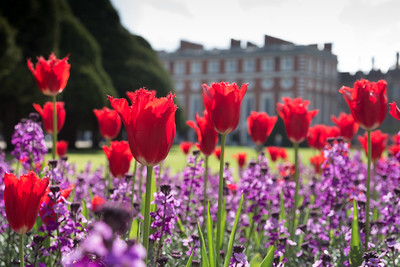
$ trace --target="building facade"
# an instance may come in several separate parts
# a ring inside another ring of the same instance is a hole
[[[202,45],[185,41],[181,41],[179,49],[173,53],[159,52],[160,57],[174,81],[176,94],[180,106],[185,112],[187,119],[193,120],[196,113],[201,114],[203,110],[202,91],[202,84],[224,81],[231,83],[235,82],[240,86],[244,83],[248,83],[248,89],[242,103],[241,118],[236,133],[235,139],[230,143],[249,144],[250,140],[247,131],[247,124],[246,120],[251,111],[265,111],[271,116],[276,114],[276,103],[281,101],[282,97],[301,97],[310,101],[310,108],[321,110],[313,122],[318,123],[332,124],[329,115],[338,113],[338,91],[339,77],[337,69],[337,57],[331,52],[332,44],[326,42],[320,50],[316,44],[308,45],[297,45],[281,39],[265,35],[264,44],[261,48],[249,42],[243,48],[240,41],[232,39],[230,49],[221,49],[205,50]]]

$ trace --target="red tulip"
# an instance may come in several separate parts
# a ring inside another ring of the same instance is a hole
[[[247,84],[242,85],[241,89],[238,89],[236,83],[230,84],[226,82],[217,83],[215,82],[211,84],[211,87],[203,83],[203,99],[204,105],[207,111],[210,116],[216,131],[221,134],[227,134],[235,130],[238,124],[240,117],[240,109],[242,100],[247,90]]]
[[[312,157],[310,157],[310,163],[314,166],[315,170],[315,173],[319,174],[323,173],[322,172],[321,166],[324,161],[325,161],[325,158],[322,153],[321,155],[317,155]]]
[[[66,155],[67,153],[68,146],[68,142],[66,141],[61,140],[57,142],[56,147],[56,151],[57,155],[61,157]]]
[[[396,144],[399,144],[400,146],[400,133],[398,133],[394,135],[391,137],[392,142]]]
[[[394,144],[388,147],[388,149],[389,153],[395,157],[399,154],[400,150],[400,145],[398,144]]]
[[[295,171],[295,165],[293,163],[289,162],[284,162],[284,163],[279,165],[278,169],[281,177],[292,177],[294,175]]]
[[[54,106],[52,102],[47,102],[43,105],[43,109],[40,105],[36,104],[33,104],[33,106],[37,112],[41,115],[43,123],[43,126],[45,130],[48,134],[53,134],[53,114]],[[61,130],[64,124],[65,120],[66,112],[64,108],[64,102],[56,102],[57,125],[57,133]]]
[[[33,172],[28,172],[30,173],[21,175],[19,179],[13,174],[5,173],[4,180],[5,187],[4,192],[4,198],[6,215],[10,226],[17,234],[24,234],[30,230],[35,223],[37,216],[39,207],[39,203],[49,183],[49,179],[48,177],[41,179]]]
[[[400,110],[396,104],[397,103],[393,102],[389,104],[390,106],[390,111],[389,111],[392,116],[399,121],[400,121]]]
[[[114,177],[123,178],[129,170],[131,161],[133,157],[130,150],[129,145],[127,141],[112,141],[110,147],[103,146],[103,150],[107,157],[109,162],[110,171]]]
[[[310,147],[320,150],[322,150],[325,146],[328,138],[337,137],[338,137],[340,132],[339,128],[335,127],[330,127],[325,125],[319,124],[309,128],[309,132],[307,137],[307,141]]]
[[[371,155],[372,161],[375,161],[380,159],[384,150],[385,149],[388,138],[388,134],[383,134],[380,130],[376,130],[371,132],[371,142],[372,148]],[[368,154],[368,142],[367,133],[365,133],[364,136],[359,136],[358,139],[362,145],[367,156]]]
[[[248,132],[250,136],[256,145],[263,145],[266,141],[267,139],[270,135],[275,125],[277,120],[277,116],[275,116],[269,117],[267,113],[263,112],[251,112],[250,116],[247,118]]]
[[[92,210],[95,212],[99,211],[101,208],[106,202],[102,197],[98,196],[94,196],[92,200]]]
[[[35,70],[32,62],[28,58],[27,64],[35,79],[38,87],[39,87],[43,94],[50,96],[57,95],[63,91],[67,83],[69,76],[70,64],[66,61],[68,60],[68,56],[61,60],[57,59],[53,52],[48,59],[50,60],[45,60],[42,56],[38,57],[38,61],[36,64],[36,70]]]
[[[187,121],[187,125],[191,127],[195,130],[197,135],[198,143],[199,148],[204,155],[208,156],[212,154],[218,142],[218,134],[215,130],[213,125],[211,119],[206,110],[204,110],[202,118],[196,113],[195,117],[196,123],[193,121]]]
[[[294,143],[301,143],[307,137],[309,125],[310,125],[312,118],[316,116],[319,110],[315,110],[309,111],[307,110],[309,103],[308,99],[303,101],[301,98],[292,99],[288,97],[283,97],[282,99],[284,103],[277,103],[277,109],[278,115],[282,118],[284,122],[287,135],[290,141]]]
[[[381,125],[386,116],[388,107],[388,102],[386,93],[387,87],[386,81],[382,80],[376,82],[370,82],[367,80],[362,79],[354,83],[354,88],[343,87],[338,91],[342,93],[350,109],[354,119],[364,130],[371,130],[375,129]]]
[[[214,152],[215,156],[219,159],[217,160],[220,160],[221,154],[221,147],[217,147],[218,148],[215,148]]]
[[[42,197],[40,201],[39,208],[39,214],[44,224],[48,225],[49,223],[51,224],[56,222],[56,215],[53,209],[54,204],[55,204],[54,200],[49,197],[50,190],[47,186],[45,193]],[[60,195],[57,200],[57,203],[60,203],[66,201],[72,191],[75,187],[72,183],[68,188],[61,190]]]
[[[109,140],[113,139],[119,134],[121,126],[121,120],[118,114],[115,110],[111,110],[106,107],[103,107],[103,109],[94,109],[93,111],[97,118],[100,130],[102,137]]]
[[[340,136],[342,136],[345,140],[350,142],[359,129],[359,125],[355,122],[353,117],[351,114],[347,114],[342,112],[337,118],[333,115],[331,116],[331,120],[339,127],[340,131]]]
[[[185,155],[186,155],[190,152],[189,151],[193,144],[192,142],[181,142],[180,147],[180,148]]]
[[[150,92],[142,88],[128,95],[131,101],[132,105],[128,107],[128,103],[126,99],[115,99],[110,96],[108,96],[112,106],[119,114],[125,126],[131,151],[136,160],[143,165],[150,166],[154,166],[166,158],[173,143],[176,131],[175,118],[176,107],[173,101],[174,95],[170,94],[166,97],[156,98],[154,92]]]
[[[238,185],[234,183],[231,183],[227,184],[227,188],[231,191],[234,192],[238,189]]]
[[[238,164],[240,168],[243,168],[245,166],[247,159],[247,153],[243,152],[240,152],[234,155],[231,156],[238,161]]]
[[[286,149],[284,148],[274,146],[270,146],[266,148],[268,152],[270,155],[272,161],[275,162],[280,158],[283,159],[287,159],[288,156],[287,153]]]

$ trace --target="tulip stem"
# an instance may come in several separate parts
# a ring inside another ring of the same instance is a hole
[[[150,253],[149,243],[150,225],[150,209],[151,195],[151,191],[152,185],[151,187],[152,179],[152,175],[153,167],[151,166],[147,166],[146,190],[145,200],[144,221],[143,245],[145,248],[147,252],[146,256],[147,260]]]
[[[56,159],[56,152],[57,134],[57,117],[56,100],[56,95],[54,95],[52,96],[53,104],[53,125],[52,144],[52,158],[53,160]]]
[[[207,207],[207,192],[208,174],[208,160],[209,156],[207,154],[205,157],[205,164],[204,179],[203,204],[204,208],[203,213],[203,230],[206,225]]]
[[[157,191],[160,191],[161,185],[161,173],[162,163],[160,162],[161,163],[157,166],[159,166],[158,177],[158,182]]]
[[[110,171],[110,165],[108,157],[106,155],[106,164],[105,175],[108,182],[108,186],[105,186],[105,196],[110,195],[110,189],[112,189],[112,181]],[[108,138],[106,138],[106,146],[109,147],[110,147],[111,140]]]
[[[20,234],[20,252],[19,250],[20,254],[20,267],[24,267],[25,266],[24,261],[24,239],[23,241],[24,237],[24,234]]]
[[[295,186],[294,207],[293,205],[291,220],[292,220],[291,225],[290,236],[293,241],[296,225],[296,210],[298,205],[299,185],[299,181],[298,162],[298,151],[299,145],[298,143],[294,143],[294,158],[295,170],[294,174]]]
[[[221,149],[220,160],[219,181],[218,202],[217,224],[217,231],[216,242],[215,246],[217,255],[219,254],[221,247],[221,227],[222,219],[223,197],[223,185],[224,183],[223,178],[224,164],[225,142],[226,134],[222,134],[221,137]],[[219,256],[217,256],[217,266],[219,266],[220,259]]]
[[[137,166],[137,162],[134,158],[134,167],[132,179],[132,185],[131,200],[132,212],[134,209],[134,194],[135,190],[136,176]]]
[[[365,212],[366,216],[365,235],[365,237],[364,252],[368,251],[369,231],[370,209],[370,190],[371,170],[371,159],[372,153],[371,134],[371,130],[367,130],[368,137],[367,142],[368,140],[367,158],[368,156],[367,167],[367,181],[366,188],[367,186],[366,199],[366,208]]]

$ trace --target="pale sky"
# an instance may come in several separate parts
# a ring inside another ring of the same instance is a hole
[[[371,58],[375,56],[375,67],[385,71],[395,64],[396,52],[400,50],[400,0],[244,0],[112,0],[113,5],[119,13],[123,25],[131,32],[143,36],[155,50],[175,51],[178,47],[181,39],[201,44],[207,49],[228,49],[232,38],[241,40],[243,46],[248,40],[262,47],[265,34],[290,41],[296,44],[333,43],[333,53],[338,56],[338,71],[345,71],[354,72],[358,70],[369,71],[372,65]]]

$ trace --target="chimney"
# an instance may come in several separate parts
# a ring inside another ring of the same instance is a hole
[[[399,53],[398,51],[396,54],[396,69],[399,69],[400,68],[399,61],[399,56],[400,58]]]
[[[332,43],[324,43],[324,47],[323,50],[326,51],[331,52],[332,50]]]
[[[294,44],[290,42],[285,40],[274,37],[268,35],[264,35],[264,47],[267,47],[273,45],[281,45]]]
[[[232,39],[231,38],[231,43],[230,48],[233,49],[241,48],[241,42],[240,40]]]
[[[247,47],[257,47],[257,45],[251,42],[247,42],[246,48]]]
[[[179,51],[196,50],[203,50],[203,45],[190,42],[183,40],[180,41],[180,46],[178,50]]]

